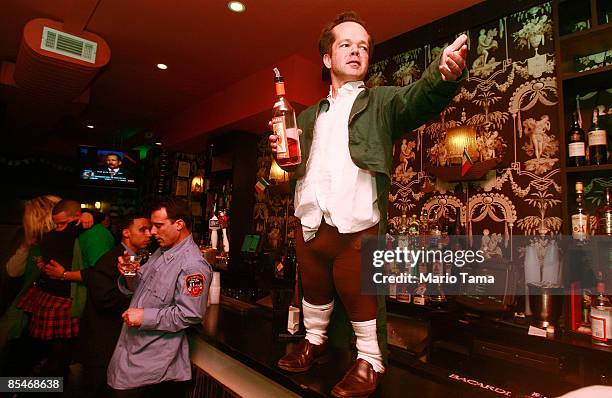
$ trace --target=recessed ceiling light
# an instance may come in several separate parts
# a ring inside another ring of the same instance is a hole
[[[168,69],[168,66],[167,65],[162,63],[159,63],[156,65],[158,69],[164,70]]]
[[[89,124],[91,125],[87,125],[86,127],[92,129],[96,126]]]
[[[162,142],[158,142],[160,141],[156,142],[155,141],[155,145],[160,146],[162,146]]]
[[[246,6],[242,3],[238,1],[229,1],[227,5],[230,10],[234,12],[239,13],[243,12],[246,10]]]

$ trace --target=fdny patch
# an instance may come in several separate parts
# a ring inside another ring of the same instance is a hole
[[[197,297],[201,295],[204,287],[204,278],[203,274],[193,274],[187,276],[185,282],[187,291],[190,296]]]

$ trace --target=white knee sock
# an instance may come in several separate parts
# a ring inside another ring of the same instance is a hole
[[[327,339],[327,334],[326,336],[327,329],[334,306],[334,301],[323,305],[314,305],[307,302],[303,298],[302,302],[304,318],[304,324],[306,331],[306,338],[312,345],[322,345]]]
[[[358,352],[357,358],[363,359],[370,363],[375,371],[380,373],[384,373],[385,369],[382,359],[382,355],[378,343],[376,329],[376,319],[360,322],[351,322],[356,338],[356,344]]]

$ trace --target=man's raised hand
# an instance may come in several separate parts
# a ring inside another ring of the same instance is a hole
[[[453,81],[460,77],[466,66],[467,54],[468,53],[467,46],[467,35],[462,34],[450,45],[446,48],[444,50],[440,60],[439,70],[442,76],[442,79],[448,81]]]

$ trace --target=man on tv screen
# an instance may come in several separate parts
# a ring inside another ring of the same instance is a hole
[[[122,165],[122,158],[120,154],[114,153],[106,153],[104,161],[106,166],[102,167],[95,168],[95,176],[97,179],[112,180],[123,181],[128,182],[133,181],[133,178],[128,171]]]

